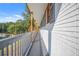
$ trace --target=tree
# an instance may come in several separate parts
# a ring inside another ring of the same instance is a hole
[[[7,23],[0,23],[0,33],[4,33],[8,30],[7,29],[6,27],[7,27],[6,24]]]
[[[25,31],[24,27],[22,22],[24,21],[22,20],[17,20],[17,22],[15,24],[15,30],[17,34],[24,33]]]
[[[29,32],[28,31],[28,30],[31,24],[30,19],[30,14],[25,12],[23,13],[24,21],[23,19],[23,24],[25,31]]]
[[[11,34],[15,34],[15,25],[14,24],[10,24],[7,29],[7,32]]]

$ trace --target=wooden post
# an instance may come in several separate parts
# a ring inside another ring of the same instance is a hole
[[[31,33],[33,29],[32,24],[33,16],[33,12],[31,12]]]
[[[47,9],[46,12],[46,25],[47,23],[47,19],[48,21],[47,14]]]

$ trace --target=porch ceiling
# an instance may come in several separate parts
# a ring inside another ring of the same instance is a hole
[[[45,11],[47,4],[48,3],[27,3],[28,6],[31,12],[33,12],[33,16],[35,20],[38,20],[36,21],[40,24],[41,21]]]

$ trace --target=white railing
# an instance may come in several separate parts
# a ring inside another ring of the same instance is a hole
[[[3,56],[23,56],[28,54],[30,49],[32,45],[32,43],[36,34],[35,32],[27,32],[29,33],[25,33],[15,36],[16,37],[11,37],[0,40],[0,55]]]

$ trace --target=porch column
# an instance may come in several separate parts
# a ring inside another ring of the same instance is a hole
[[[33,29],[32,24],[33,16],[33,12],[31,12],[31,33]]]

